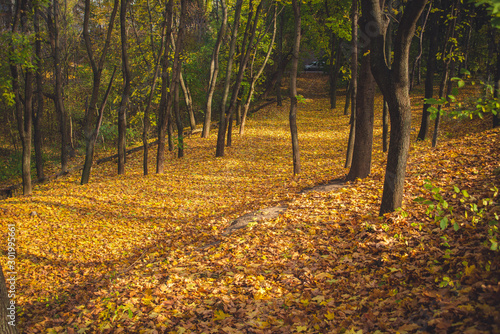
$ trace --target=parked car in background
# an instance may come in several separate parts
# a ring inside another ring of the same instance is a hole
[[[322,71],[326,70],[326,62],[321,60],[318,60],[304,66],[305,71]]]

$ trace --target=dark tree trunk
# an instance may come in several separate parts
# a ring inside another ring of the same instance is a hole
[[[118,174],[120,175],[125,173],[125,161],[126,139],[126,128],[127,124],[126,117],[127,109],[130,96],[131,84],[131,75],[129,63],[128,52],[127,32],[126,25],[126,17],[128,2],[128,0],[121,0],[120,15],[121,54],[122,58],[122,71],[124,83],[121,98],[121,100],[118,111]]]
[[[344,108],[344,115],[348,115],[349,108],[351,100],[352,92],[352,80],[350,80],[346,88],[346,96]]]
[[[168,130],[169,139],[171,138],[170,123],[170,113],[171,97],[168,91],[169,83],[168,67],[169,63],[168,59],[170,36],[172,32],[173,10],[173,0],[169,0],[166,5],[167,24],[166,39],[163,57],[162,60],[162,80],[161,97],[158,115],[158,135],[157,160],[156,173],[163,173],[165,161],[165,138]]]
[[[222,9],[222,19],[221,26],[218,33],[216,43],[212,54],[212,58],[210,66],[210,75],[209,86],[207,94],[207,99],[205,109],[205,113],[204,124],[201,137],[204,138],[208,138],[210,130],[211,125],[212,111],[212,102],[218,75],[219,71],[219,59],[220,47],[224,38],[226,30],[227,20],[227,8],[224,0],[221,0],[220,4]]]
[[[81,184],[85,184],[89,182],[95,148],[95,144],[97,139],[100,126],[102,122],[103,113],[99,113],[97,105],[99,96],[99,92],[104,64],[106,58],[110,43],[115,20],[118,10],[119,0],[115,0],[107,30],[106,40],[98,62],[96,62],[92,45],[89,29],[90,12],[91,0],[85,0],[85,6],[83,30],[83,35],[87,52],[93,73],[93,85],[90,103],[86,109],[84,124],[84,133],[86,145],[86,151],[84,167],[82,171]],[[104,112],[104,104],[100,107]],[[94,129],[91,128],[93,123],[95,123]]]
[[[282,107],[282,96],[281,92],[282,82],[282,78],[284,70],[283,65],[283,38],[285,18],[285,12],[283,9],[279,15],[280,19],[279,30],[277,48],[277,52],[278,64],[276,84],[275,83],[276,95],[277,105]]]
[[[500,53],[498,49],[498,44],[497,47],[497,51],[496,66],[494,88],[495,88],[494,93],[494,97],[498,99],[499,95],[500,85]],[[493,126],[494,128],[499,126],[500,124],[500,119],[499,110],[496,110],[497,113],[493,115]]]
[[[427,21],[432,7],[432,3],[430,3],[428,10],[423,20],[422,26],[419,37],[419,53],[416,57],[412,68],[410,83],[410,92],[413,88],[415,79],[415,74],[418,70],[418,77],[417,84],[420,84],[420,69],[421,59],[423,52],[423,38]]]
[[[275,7],[274,17],[273,22],[273,33],[269,47],[263,62],[257,73],[251,78],[251,82],[246,100],[243,109],[243,114],[241,118],[241,122],[239,134],[242,135],[244,134],[244,129],[248,112],[250,105],[251,100],[254,93],[256,83],[259,78],[263,72],[266,65],[270,57],[273,47],[276,34],[277,27],[276,23],[277,19],[276,14],[277,8]],[[238,111],[241,105],[239,99],[238,107]]]
[[[31,172],[31,153],[32,119],[32,78],[33,76],[31,71],[27,70],[25,77],[25,98],[22,102],[19,81],[20,78],[18,65],[11,61],[9,65],[12,78],[12,90],[14,94],[16,117],[18,130],[22,145],[22,169],[23,195],[29,195],[32,193]],[[12,19],[11,29],[14,34],[19,32],[19,26],[21,23],[21,14],[23,17],[27,13],[26,2],[16,1],[15,13]],[[9,40],[9,50],[13,55],[15,52],[13,42]]]
[[[42,137],[41,120],[44,108],[43,88],[42,71],[41,65],[42,53],[41,36],[39,26],[39,10],[38,6],[34,6],[34,29],[37,37],[35,41],[35,51],[37,59],[36,82],[36,109],[33,107],[33,115],[34,143],[36,167],[38,181],[43,181],[45,178],[43,166],[42,145]]]
[[[299,174],[301,170],[300,155],[299,144],[298,140],[297,117],[297,75],[299,56],[301,33],[301,2],[297,0],[292,0],[293,11],[295,23],[294,32],[294,43],[292,55],[292,61],[290,73],[290,97],[291,103],[290,107],[289,120],[291,135],[293,159],[293,171],[294,175]]]
[[[53,12],[49,15],[48,24],[53,51],[54,61],[54,69],[55,85],[54,100],[56,112],[58,116],[59,125],[59,129],[61,136],[61,172],[65,173],[68,171],[69,151],[69,144],[68,116],[65,109],[63,97],[63,82],[62,73],[63,65],[61,59],[61,55],[59,35],[59,21],[58,17],[59,13],[59,0],[53,0],[52,8]]]
[[[345,168],[350,168],[351,166],[355,139],[356,117],[357,80],[358,58],[358,0],[352,0],[352,32],[351,77],[351,106],[350,129],[347,149],[346,156]]]
[[[182,65],[181,57],[183,50],[184,37],[185,29],[185,23],[187,11],[187,0],[181,0],[181,8],[179,24],[176,44],[173,68],[173,97],[174,113],[176,118],[176,122],[178,134],[177,138],[178,140],[178,158],[184,157],[184,149],[183,126],[180,113],[179,106],[179,95]]]
[[[383,102],[382,127],[382,140],[383,152],[387,152],[389,144],[389,114],[388,105],[386,100],[384,97]],[[385,50],[385,56],[388,67],[391,68],[392,58],[392,51],[393,29],[393,24],[391,20],[388,24],[386,35]],[[389,0],[387,3],[388,9],[392,10],[393,1]]]
[[[358,90],[356,105],[356,126],[355,133],[357,134],[355,138],[351,168],[346,178],[347,181],[352,181],[358,178],[365,178],[370,174],[371,168],[373,137],[374,109],[375,87],[375,81],[370,69],[370,54],[365,55],[367,50],[362,50],[363,57],[361,61]]]
[[[114,78],[116,71],[116,66],[112,75],[107,89],[104,96],[103,101],[100,108],[98,112],[98,117],[96,121],[95,129],[90,136],[87,141],[85,161],[82,173],[81,185],[87,184],[89,182],[92,164],[94,154],[95,146],[99,133],[103,118],[105,108],[109,94],[111,90]],[[88,112],[88,108],[86,111]]]
[[[375,28],[370,30],[374,36],[370,40],[371,67],[374,78],[388,103],[391,123],[390,141],[380,214],[391,212],[402,205],[404,189],[404,183],[410,143],[411,111],[409,92],[409,78],[408,74],[409,62],[409,51],[416,24],[428,0],[414,0],[407,3],[400,21],[395,40],[393,68],[389,69],[384,53],[385,45],[385,36],[389,18],[385,16],[379,0],[362,0],[363,23],[369,23]]]
[[[434,77],[436,69],[436,56],[438,48],[439,26],[438,21],[438,16],[433,13],[431,17],[429,30],[429,34],[430,38],[428,55],[427,62],[427,66],[425,84],[425,89],[424,98],[428,99],[433,97]],[[429,129],[430,118],[430,114],[428,110],[431,106],[430,104],[424,104],[423,109],[420,128],[417,138],[418,141],[422,141],[426,139]]]
[[[160,68],[163,51],[163,47],[166,41],[167,35],[166,37],[167,17],[167,13],[165,9],[164,16],[162,26],[160,46],[153,75],[150,93],[149,92],[148,100],[144,114],[143,121],[144,126],[142,138],[144,150],[143,151],[143,174],[148,176],[148,162],[149,158],[148,155],[149,151],[148,140],[148,136],[150,128],[150,111],[152,103],[152,99],[156,89],[156,83]],[[154,45],[153,40],[153,31],[150,32],[152,46]]]
[[[251,1],[248,18],[242,45],[242,53],[245,56],[240,61],[238,73],[234,83],[231,98],[227,112],[225,116],[224,126],[221,125],[218,130],[218,135],[216,155],[218,157],[224,156],[224,151],[226,131],[227,131],[228,141],[229,146],[231,142],[232,130],[232,122],[237,100],[245,72],[253,47],[253,42],[255,38],[258,20],[262,6],[262,2],[260,2],[255,13],[255,16],[252,25],[252,19],[253,13]],[[248,38],[248,43],[246,42]]]
[[[216,151],[216,157],[222,157],[224,154],[224,143],[226,127],[226,106],[229,93],[232,70],[233,64],[233,60],[236,47],[237,38],[240,19],[241,14],[242,0],[237,0],[235,7],[235,13],[232,33],[231,38],[228,58],[224,88],[220,111],[219,114],[219,124],[217,144]]]
[[[457,18],[457,13],[456,13],[458,1],[454,1],[453,3],[451,12],[454,18],[448,26],[445,42],[442,51],[442,58],[444,70],[443,71],[442,78],[439,91],[439,97],[440,99],[444,97],[446,92],[446,87],[448,82],[450,71],[450,66],[451,58],[446,59],[446,55],[452,54],[454,47],[454,43],[451,42],[455,35],[455,29]],[[441,111],[443,106],[439,104],[438,108],[438,112],[435,120],[432,141],[432,147],[436,147],[438,138],[440,121],[441,119]]]

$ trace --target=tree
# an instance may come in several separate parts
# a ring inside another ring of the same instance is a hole
[[[351,56],[351,79],[349,91],[346,95],[346,99],[350,97],[351,99],[351,106],[350,129],[347,150],[346,157],[345,168],[350,168],[352,161],[355,140],[356,118],[356,108],[358,65],[358,0],[352,0],[352,36],[351,43],[352,41]]]
[[[126,139],[126,128],[127,124],[126,119],[127,108],[129,101],[131,89],[131,75],[129,63],[128,51],[127,34],[126,19],[128,0],[121,0],[120,15],[121,48],[122,64],[122,72],[124,83],[122,92],[120,105],[118,111],[118,174],[125,174],[125,161]]]
[[[83,35],[86,49],[93,75],[93,80],[92,91],[89,105],[86,111],[84,121],[84,132],[86,147],[86,151],[84,167],[82,172],[81,181],[82,185],[89,182],[95,147],[95,145],[103,119],[105,102],[107,95],[98,111],[97,105],[99,96],[99,92],[104,65],[108,52],[111,41],[112,33],[116,16],[118,10],[119,0],[114,0],[113,8],[110,17],[107,30],[106,39],[98,61],[96,61],[91,39],[89,28],[91,0],[85,0],[85,6],[83,28]],[[109,94],[111,83],[106,93]],[[92,123],[92,121],[97,113],[97,118]],[[94,129],[91,128],[93,123],[95,124]],[[113,72],[113,78],[115,72]]]
[[[424,98],[429,99],[433,97],[434,81],[434,77],[436,69],[436,58],[438,46],[438,39],[440,34],[439,13],[432,13],[430,21],[429,32],[430,39],[428,53],[426,70],[425,87]],[[423,107],[420,129],[416,140],[422,141],[426,139],[429,130],[430,116],[429,108],[432,106],[426,102]]]
[[[402,205],[407,160],[409,152],[411,120],[411,110],[409,92],[409,78],[408,74],[409,62],[409,51],[416,24],[428,0],[413,0],[407,3],[396,34],[394,46],[394,57],[392,69],[389,69],[385,55],[385,39],[387,27],[390,20],[383,11],[384,3],[379,0],[361,0],[363,17],[362,24],[363,31],[370,31],[371,69],[376,82],[388,104],[391,124],[390,140],[386,170],[380,214],[391,212]],[[369,30],[366,29],[369,22]]]
[[[23,195],[29,195],[32,193],[31,172],[31,150],[32,128],[32,102],[33,94],[32,79],[33,77],[30,51],[28,46],[30,41],[27,38],[27,27],[23,22],[28,11],[28,1],[17,0],[15,4],[15,10],[11,26],[11,36],[9,43],[11,58],[9,65],[12,78],[12,90],[14,95],[15,111],[18,129],[22,145],[22,167]],[[24,80],[25,84],[24,95],[24,99],[21,98],[20,77],[19,71],[20,67],[25,73]]]
[[[67,173],[68,169],[70,137],[68,125],[68,117],[64,103],[63,88],[63,82],[62,71],[63,67],[61,54],[59,19],[59,0],[53,0],[52,5],[49,9],[49,13],[47,21],[47,25],[49,30],[50,44],[51,43],[54,62],[54,68],[55,88],[53,97],[56,113],[58,115],[59,127],[61,138],[61,173]]]
[[[168,74],[169,56],[169,48],[170,38],[167,38],[172,34],[173,10],[173,0],[169,0],[166,5],[166,37],[167,35],[162,60],[162,77],[161,98],[158,113],[158,135],[157,158],[156,173],[163,173],[165,160],[165,137],[168,129],[170,133],[169,124],[171,117],[170,113],[171,103],[172,103],[169,92],[169,78]],[[171,137],[169,132],[169,139]]]
[[[363,48],[361,53],[362,55],[358,89],[356,96],[356,104],[355,131],[356,135],[354,140],[352,162],[346,180],[352,181],[358,178],[365,178],[370,174],[371,168],[373,136],[374,109],[375,87],[375,82],[370,69],[370,53],[367,52],[367,48]]]
[[[294,43],[292,55],[292,60],[290,72],[290,99],[291,103],[290,105],[289,120],[292,144],[293,166],[293,174],[295,175],[300,173],[301,169],[299,144],[298,140],[297,117],[297,75],[299,56],[301,36],[301,0],[292,0],[292,4],[295,22],[294,31]]]
[[[224,152],[224,142],[226,122],[226,105],[229,93],[233,63],[233,59],[236,47],[237,38],[240,19],[243,0],[238,0],[235,5],[234,23],[233,24],[231,37],[229,50],[225,80],[222,99],[221,106],[219,114],[219,129],[216,152],[216,157],[223,156]],[[222,126],[224,129],[224,134],[220,134]],[[222,140],[222,144],[218,143]]]
[[[227,22],[227,8],[224,0],[221,0],[220,2],[222,13],[222,20],[220,28],[218,33],[216,42],[212,53],[212,57],[210,65],[210,70],[209,74],[210,76],[208,90],[206,99],[205,112],[204,123],[202,133],[202,138],[207,138],[209,134],[211,125],[212,105],[213,96],[215,91],[219,69],[219,58],[220,48],[225,35]]]

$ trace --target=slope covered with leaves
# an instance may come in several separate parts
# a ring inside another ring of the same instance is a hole
[[[326,77],[303,77],[298,81],[306,101],[300,105],[298,117],[303,174],[293,179],[288,124],[288,106],[267,108],[250,118],[245,136],[235,137],[224,158],[214,158],[215,134],[207,140],[187,138],[186,157],[179,160],[170,155],[165,174],[143,177],[140,153],[127,159],[127,176],[116,176],[114,163],[95,167],[90,184],[80,187],[77,174],[35,187],[34,196],[14,198],[0,202],[0,226],[5,236],[7,224],[15,222],[17,234],[17,258],[20,328],[26,333],[289,333],[363,332],[368,333],[421,332],[491,333],[499,331],[499,255],[489,249],[487,222],[499,209],[493,189],[499,186],[499,130],[484,131],[484,123],[449,123],[436,150],[427,143],[413,145],[408,170],[404,211],[378,218],[377,214],[382,190],[384,155],[381,151],[380,125],[377,121],[373,171],[370,177],[337,191],[298,193],[302,189],[342,177],[346,172],[343,167],[348,131],[348,117],[330,109],[325,95]],[[417,197],[433,198],[423,186],[428,179],[451,206],[460,229],[456,232],[450,227],[444,230],[425,213],[428,206],[412,201]],[[278,204],[288,204],[288,210],[275,219],[249,225],[229,236],[223,236],[222,231],[232,220],[246,213]],[[478,222],[472,220],[478,213],[465,215],[466,205],[477,203],[484,209]],[[417,129],[421,95],[414,97],[415,125]],[[470,195],[464,199],[462,192],[454,197],[453,185]],[[482,198],[493,198],[492,203],[483,204]],[[377,109],[381,110],[381,98],[377,97]]]

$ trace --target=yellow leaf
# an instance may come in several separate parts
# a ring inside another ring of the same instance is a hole
[[[333,312],[329,312],[325,314],[325,318],[327,318],[329,320],[333,320],[334,318],[334,314]]]
[[[307,330],[307,326],[297,326],[296,331],[298,332],[302,332]]]
[[[232,316],[233,315],[227,314],[226,314],[221,310],[219,310],[214,312],[214,320],[224,320],[224,319]]]

